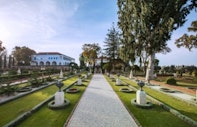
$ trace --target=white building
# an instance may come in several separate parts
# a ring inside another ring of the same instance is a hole
[[[62,54],[58,52],[42,52],[35,54],[31,56],[31,65],[34,66],[48,66],[63,65],[68,65],[72,62],[75,62],[75,59],[68,56]]]

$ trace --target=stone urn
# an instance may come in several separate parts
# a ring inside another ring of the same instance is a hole
[[[63,84],[61,81],[58,81],[56,85],[59,89],[59,91],[55,93],[55,104],[56,106],[61,105],[64,103],[64,93],[65,92],[61,91],[61,86],[62,88]]]
[[[116,81],[116,85],[121,85],[121,82],[119,76],[120,78],[120,74],[118,74],[117,77]]]
[[[142,87],[146,84],[142,81],[138,81],[140,82],[136,83],[140,86],[140,90],[137,90],[136,95],[136,102],[141,105],[145,105],[146,103],[146,95],[145,91],[143,91]]]
[[[63,84],[59,79],[56,84],[56,86],[60,89],[55,93],[54,100],[48,103],[49,108],[54,109],[59,109],[63,108],[68,105],[69,105],[70,101],[69,103],[69,100],[64,98],[64,93],[61,89],[61,88],[63,85]]]
[[[140,90],[137,90],[136,95],[136,99],[132,99],[131,101],[131,105],[132,104],[140,108],[147,109],[154,107],[153,106],[153,104],[151,102],[147,101],[146,100],[146,95],[145,91],[143,91],[142,87],[146,84],[142,81],[138,81],[137,83],[140,87]]]
[[[82,85],[82,82],[81,75],[78,75],[77,85]]]

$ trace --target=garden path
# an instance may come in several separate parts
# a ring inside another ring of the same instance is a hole
[[[70,127],[136,127],[138,126],[135,121],[124,106],[119,98],[113,90],[102,74],[94,74],[92,79],[90,83],[82,97],[80,101],[73,114],[68,122],[65,126]]]

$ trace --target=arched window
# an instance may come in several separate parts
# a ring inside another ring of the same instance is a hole
[[[40,65],[43,66],[44,64],[43,60],[42,62],[41,60]]]
[[[46,63],[47,66],[50,66],[50,62],[48,60]]]
[[[52,65],[56,65],[58,64],[54,61],[53,60]]]

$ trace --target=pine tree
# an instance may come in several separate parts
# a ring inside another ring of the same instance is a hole
[[[108,37],[105,38],[104,45],[105,43],[104,48],[105,46],[104,50],[103,48],[105,56],[108,58],[109,58],[110,64],[110,66],[112,62],[113,64],[112,66],[114,67],[114,61],[119,58],[119,52],[120,42],[119,33],[117,29],[115,28],[114,24],[114,22],[112,26],[109,30],[108,28],[108,32],[106,36]]]

